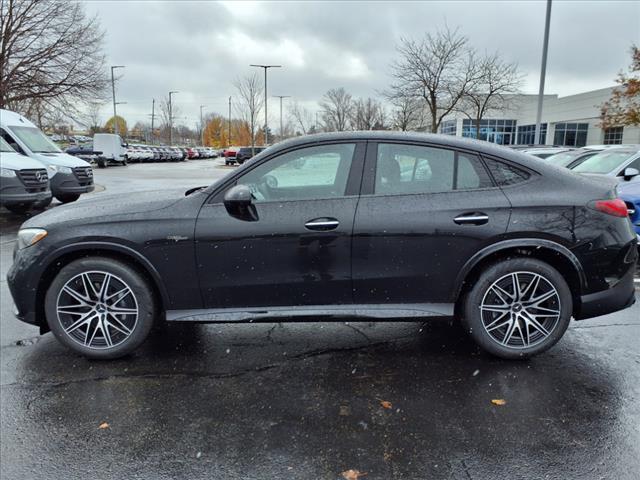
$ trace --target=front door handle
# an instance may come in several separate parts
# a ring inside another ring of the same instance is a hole
[[[488,223],[489,217],[485,213],[479,212],[468,213],[462,214],[454,218],[454,222],[459,225],[482,225]]]
[[[305,227],[309,230],[322,231],[328,231],[336,229],[339,225],[339,220],[330,217],[314,218],[305,223]]]

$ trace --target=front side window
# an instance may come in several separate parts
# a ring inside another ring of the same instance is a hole
[[[620,151],[615,151],[606,150],[589,158],[577,166],[573,170],[576,172],[584,173],[607,174],[617,169],[636,152],[624,150]]]
[[[0,152],[10,152],[15,153],[15,150],[3,139],[5,138],[0,137]]]
[[[375,185],[375,194],[390,195],[434,193],[492,187],[492,183],[481,161],[473,155],[458,153],[452,150],[411,145],[389,144],[379,144],[376,166]]]
[[[257,203],[268,201],[301,200],[340,197],[344,196],[356,144],[343,144],[323,145],[305,148],[286,153],[269,160],[253,169],[241,177],[236,183],[249,186]]]
[[[61,151],[58,147],[39,130],[33,127],[19,126],[13,126],[9,128],[27,147],[30,150],[34,153],[60,153]]]

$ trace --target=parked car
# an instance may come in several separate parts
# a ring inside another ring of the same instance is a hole
[[[106,167],[108,162],[113,162],[123,165],[127,165],[128,159],[128,146],[120,136],[115,134],[103,134],[95,133],[93,139],[93,144],[95,149],[102,152],[102,156],[107,162],[98,164],[99,167]]]
[[[635,302],[633,278],[639,251],[624,202],[616,196],[614,179],[582,177],[509,149],[450,136],[385,132],[346,132],[299,137],[277,144],[212,185],[187,191],[132,192],[125,203],[106,196],[62,209],[53,209],[28,220],[18,232],[18,247],[7,279],[20,319],[52,331],[64,345],[91,358],[116,358],[131,352],[143,342],[156,322],[232,322],[354,316],[385,320],[428,317],[457,318],[483,349],[504,358],[524,358],[547,350],[562,337],[572,317],[579,320],[622,310]]]
[[[551,156],[559,153],[566,152],[573,149],[569,147],[556,147],[546,146],[544,147],[539,147],[520,149],[519,152],[520,152],[535,156],[539,158],[544,159]]]
[[[255,146],[253,147],[242,147],[237,151],[236,156],[236,163],[242,164],[246,161],[252,158],[253,156],[258,154],[267,148],[263,146]]]
[[[232,165],[236,163],[236,156],[239,149],[236,147],[229,147],[223,151],[223,156],[225,161],[225,165]]]
[[[587,159],[572,169],[575,173],[604,175],[618,178],[620,180],[628,181],[640,174],[640,145],[630,146],[606,149]]]
[[[7,110],[0,110],[0,134],[9,145],[19,153],[27,156],[41,163],[46,168],[50,184],[50,188],[54,197],[63,203],[75,202],[83,193],[94,191],[93,174],[92,167],[88,162],[65,153],[47,137],[30,121],[17,113]]]
[[[49,182],[46,168],[39,162],[17,152],[0,136],[0,205],[14,213],[21,214],[26,213],[29,209],[49,205],[52,196],[49,186]]]
[[[93,143],[87,143],[80,145],[75,145],[70,147],[65,150],[65,154],[66,153],[82,159],[90,163],[100,163],[102,159],[102,152],[93,150]]]
[[[604,150],[611,148],[620,147],[620,145],[591,145],[588,146],[555,154],[546,158],[549,163],[567,168],[572,169],[589,158]]]
[[[640,241],[640,178],[638,178],[633,181],[623,183],[618,186],[618,193],[620,197],[626,204],[629,216],[634,228],[639,241]]]

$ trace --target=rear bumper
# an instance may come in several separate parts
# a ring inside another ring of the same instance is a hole
[[[630,269],[615,285],[608,289],[603,291],[581,296],[581,303],[579,311],[575,315],[575,320],[580,320],[599,316],[615,312],[629,307],[635,303],[634,268]]]

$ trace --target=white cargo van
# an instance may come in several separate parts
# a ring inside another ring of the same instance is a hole
[[[0,110],[0,135],[17,152],[40,162],[47,170],[52,194],[55,198],[64,203],[75,201],[79,198],[80,194],[89,192],[94,190],[93,171],[89,163],[76,157],[70,155],[63,152],[31,122],[17,113],[7,110]]]
[[[93,137],[93,150],[97,152],[101,152],[100,156],[108,161],[121,163],[126,166],[128,160],[127,151],[127,145],[119,135],[113,134],[100,134],[96,133]],[[99,166],[107,166],[100,164],[99,162]]]
[[[24,213],[33,207],[43,207],[49,204],[52,195],[49,186],[49,182],[46,168],[39,162],[16,152],[4,139],[0,137],[0,204],[15,213]]]

